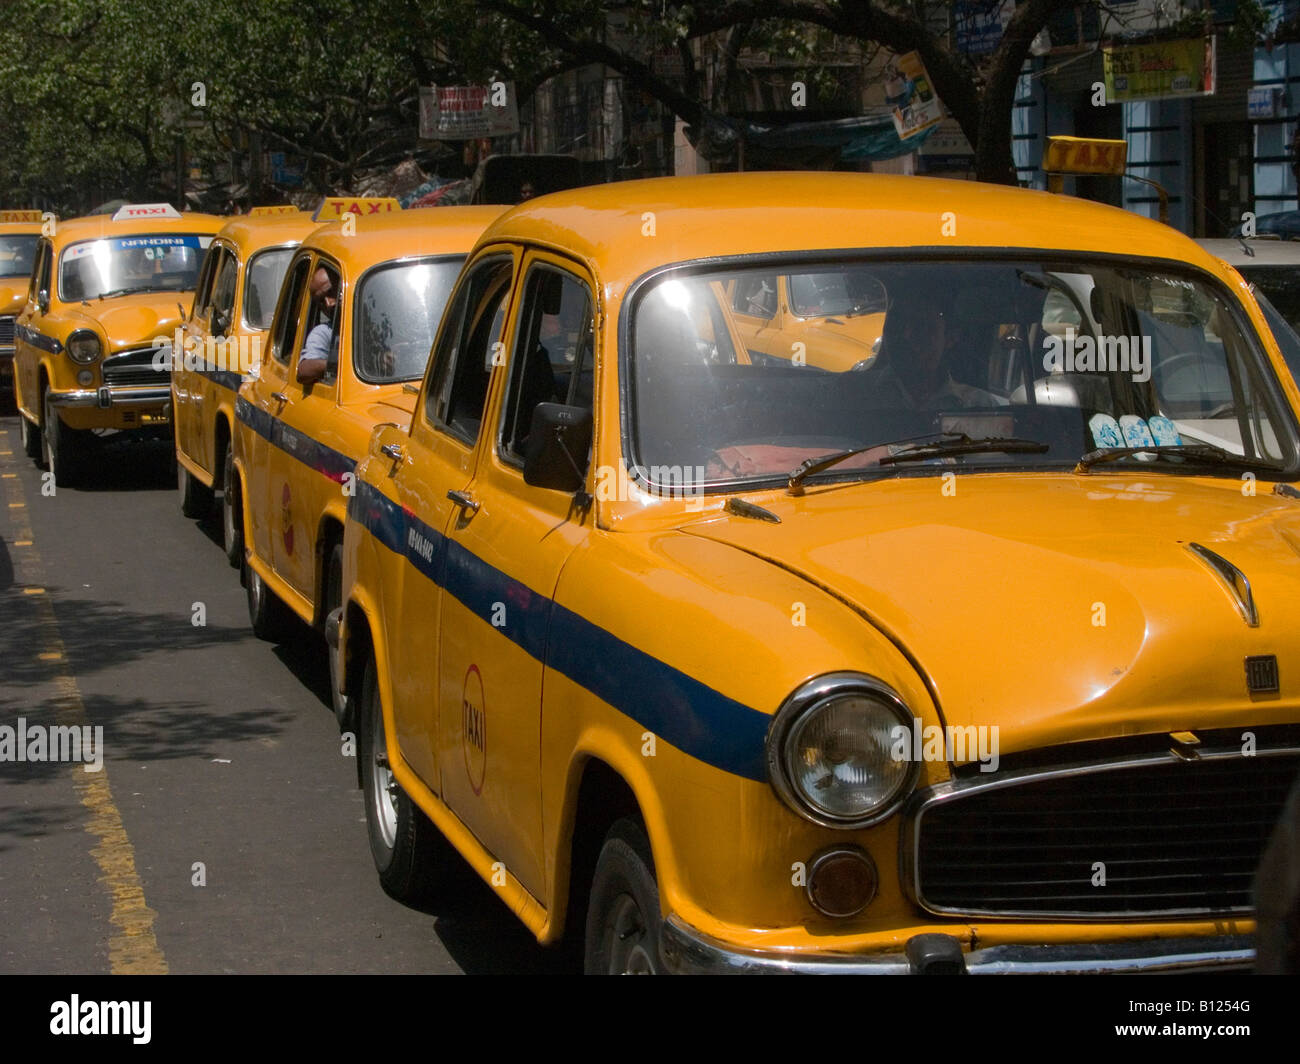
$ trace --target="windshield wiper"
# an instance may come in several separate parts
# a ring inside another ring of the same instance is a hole
[[[989,442],[1004,442],[991,437],[991,440],[973,440],[964,432],[928,432],[918,436],[908,436],[898,440],[890,440],[842,451],[834,451],[819,458],[808,458],[790,473],[790,478],[786,486],[792,496],[803,494],[803,481],[815,473],[824,472],[846,460],[880,447],[895,447],[901,444],[915,444],[894,455],[887,455],[879,460],[881,465],[907,459],[903,455],[914,454],[919,458],[930,458],[930,454],[923,454],[922,451],[934,447],[965,446],[975,445],[975,450],[965,452],[973,455],[976,450],[1000,450],[1002,447],[988,447]],[[1038,444],[1033,440],[1016,440],[1013,444],[1033,444],[1035,449],[1048,450],[1048,444]],[[963,451],[952,451],[954,455]]]
[[[1260,469],[1271,471],[1282,471],[1283,467],[1264,461],[1234,454],[1220,447],[1206,443],[1182,445],[1158,445],[1099,449],[1084,454],[1075,466],[1074,473],[1086,473],[1092,466],[1139,454],[1150,454],[1161,457],[1185,458],[1208,464],[1251,470]]]
[[[97,298],[101,301],[107,298],[112,298],[123,295],[156,292],[176,291],[177,290],[166,286],[152,285],[144,285],[119,288],[100,293]]]
[[[948,441],[914,445],[894,454],[883,457],[878,462],[882,465],[966,454],[991,453],[1046,453],[1050,448],[1048,444],[1030,439],[1010,437],[988,437],[972,438],[963,433],[949,434],[954,437]]]

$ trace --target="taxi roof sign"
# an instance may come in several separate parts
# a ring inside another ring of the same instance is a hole
[[[179,220],[183,217],[179,211],[169,203],[155,203],[151,204],[129,204],[121,206],[112,216],[111,221],[116,222],[123,221],[164,219]]]
[[[394,197],[326,197],[313,215],[313,220],[325,222],[343,219],[343,215],[349,213],[359,217],[401,210],[401,203]]]
[[[0,210],[0,223],[31,222],[42,222],[42,212],[38,210]]]
[[[1089,174],[1119,176],[1125,175],[1127,144],[1125,140],[1118,140],[1064,136],[1050,136],[1041,168],[1046,172],[1068,174]]]
[[[253,206],[248,212],[248,217],[260,217],[290,215],[302,213],[299,208],[292,205]]]

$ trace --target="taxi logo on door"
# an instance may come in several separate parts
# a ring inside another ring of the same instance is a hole
[[[470,665],[465,677],[462,695],[462,743],[469,782],[475,794],[479,796],[484,782],[486,763],[485,700],[481,675],[476,665]]]

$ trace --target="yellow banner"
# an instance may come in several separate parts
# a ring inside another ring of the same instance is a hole
[[[392,197],[326,197],[313,216],[313,220],[325,222],[342,219],[344,214],[350,213],[358,217],[385,213],[401,210],[401,206],[398,200]]]
[[[1147,44],[1103,49],[1106,104],[1138,100],[1207,95],[1215,93],[1215,37],[1166,41]]]
[[[1122,140],[1083,138],[1064,136],[1050,136],[1042,165],[1043,170],[1050,173],[1077,174],[1123,175],[1126,165],[1126,142]]]

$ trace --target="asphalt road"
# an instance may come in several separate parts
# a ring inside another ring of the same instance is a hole
[[[17,417],[6,399],[0,404],[0,729],[37,726],[102,727],[103,770],[86,773],[84,765],[0,759],[0,973],[471,973],[564,971],[559,955],[541,948],[484,884],[465,867],[431,912],[407,908],[383,894],[371,863],[354,758],[346,756],[329,706],[324,643],[306,628],[278,647],[255,639],[248,626],[244,592],[219,547],[219,522],[184,519],[169,464],[168,443],[101,442],[100,474],[93,486],[42,493],[42,473],[22,451]],[[207,617],[195,625],[197,602]]]

